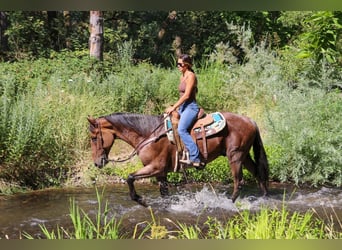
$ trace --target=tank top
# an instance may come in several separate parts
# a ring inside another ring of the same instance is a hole
[[[196,101],[196,95],[198,91],[197,84],[197,79],[195,76],[195,85],[191,93],[189,99],[185,102],[189,102]],[[179,93],[180,96],[184,95],[186,87],[186,78],[182,81],[180,81],[180,83],[178,87]]]

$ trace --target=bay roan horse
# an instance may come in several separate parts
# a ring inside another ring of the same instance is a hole
[[[134,185],[134,181],[141,178],[156,177],[159,185],[161,195],[168,195],[167,173],[174,170],[176,158],[176,146],[167,138],[164,126],[164,115],[157,116],[149,115],[125,113],[115,113],[97,118],[88,117],[91,142],[92,156],[95,166],[102,167],[109,162],[108,155],[116,138],[124,141],[134,148],[132,155],[137,154],[144,167],[130,174],[127,178],[131,199],[142,205],[146,205],[143,200],[136,192]],[[239,194],[239,187],[242,180],[242,166],[249,170],[256,179],[264,196],[267,196],[268,174],[268,164],[266,155],[257,124],[249,118],[241,115],[227,112],[221,113],[226,121],[226,126],[219,133],[207,138],[207,154],[206,164],[220,156],[227,156],[233,177],[234,184],[233,193],[231,197],[234,203]],[[203,148],[202,143],[198,143],[200,151],[203,155]],[[254,161],[249,153],[253,147]]]

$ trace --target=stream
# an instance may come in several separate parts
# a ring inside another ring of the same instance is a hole
[[[152,222],[152,216],[157,219],[160,224],[165,226],[170,230],[174,229],[175,223],[200,224],[205,222],[209,216],[218,218],[220,220],[226,220],[243,210],[257,211],[264,207],[281,209],[284,204],[289,211],[296,211],[301,212],[312,211],[321,218],[328,221],[335,220],[336,231],[342,231],[341,225],[342,217],[342,189],[325,187],[315,188],[301,188],[288,184],[270,183],[270,195],[266,198],[259,196],[259,191],[255,185],[245,185],[239,198],[233,204],[229,198],[232,191],[232,186],[220,184],[215,185],[207,184],[189,184],[178,186],[170,186],[170,196],[165,198],[160,197],[158,185],[154,184],[143,184],[135,183],[138,194],[142,195],[151,209],[145,208],[130,200],[127,184],[117,184],[94,188],[50,189],[7,196],[0,196],[0,239],[17,239],[23,238],[23,231],[37,238],[42,238],[42,233],[39,225],[44,225],[50,230],[54,228],[55,232],[58,225],[67,228],[71,226],[70,213],[70,206],[72,199],[85,212],[90,216],[97,214],[98,202],[96,192],[103,193],[102,201],[107,201],[112,216],[122,220],[122,227],[130,236],[136,225],[145,221]]]

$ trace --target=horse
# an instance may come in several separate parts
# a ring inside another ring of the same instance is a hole
[[[92,156],[93,161],[95,166],[101,168],[111,161],[108,156],[115,139],[121,139],[135,149],[127,159],[137,155],[143,164],[142,168],[128,175],[127,182],[129,190],[130,198],[134,201],[144,206],[147,206],[142,197],[138,195],[134,186],[134,181],[140,179],[145,178],[156,177],[158,182],[161,196],[168,196],[168,191],[167,173],[173,171],[177,160],[176,156],[177,152],[176,146],[168,139],[164,125],[165,115],[150,115],[118,112],[96,118],[88,117]],[[239,190],[243,184],[242,173],[242,165],[255,177],[264,197],[268,195],[269,166],[259,129],[255,121],[245,116],[229,112],[220,112],[225,120],[226,124],[224,128],[216,134],[208,137],[206,140],[206,164],[221,156],[227,156],[233,179],[233,192],[231,197],[233,203],[239,195]],[[198,147],[203,156],[203,144],[199,142]],[[253,147],[254,158],[251,157],[250,151]]]

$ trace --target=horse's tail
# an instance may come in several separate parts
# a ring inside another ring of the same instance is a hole
[[[255,137],[253,145],[254,159],[257,166],[257,174],[260,179],[261,182],[265,182],[266,186],[268,184],[269,178],[269,166],[266,153],[263,144],[258,126],[256,124],[256,137]]]

